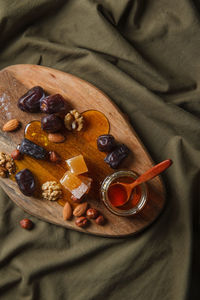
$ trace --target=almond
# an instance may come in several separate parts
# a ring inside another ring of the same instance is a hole
[[[87,202],[84,202],[84,203],[77,205],[73,212],[73,214],[75,217],[79,217],[85,214],[87,207],[88,203],[87,205]]]
[[[52,133],[48,134],[48,140],[51,142],[56,143],[60,143],[64,142],[65,138],[62,134],[58,133]]]
[[[2,129],[3,131],[8,132],[13,131],[17,129],[19,127],[20,123],[17,119],[12,119],[5,123]]]
[[[72,214],[72,210],[71,206],[69,202],[66,202],[63,208],[63,219],[65,220],[69,220],[71,218]]]
[[[49,154],[49,158],[51,162],[60,162],[61,160],[61,159],[60,155],[56,152],[54,151],[50,151]]]

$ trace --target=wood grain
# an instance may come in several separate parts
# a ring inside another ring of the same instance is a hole
[[[20,142],[24,135],[24,126],[32,120],[41,119],[41,114],[28,114],[23,112],[18,109],[16,103],[19,97],[32,87],[38,85],[42,86],[46,92],[50,94],[59,93],[75,108],[81,112],[92,109],[103,112],[110,122],[110,133],[114,135],[117,140],[127,145],[132,150],[133,155],[128,158],[122,167],[134,170],[136,173],[141,174],[153,166],[152,160],[126,118],[105,94],[91,84],[72,75],[48,68],[34,65],[14,65],[5,69],[0,72],[0,109],[1,107],[0,124],[1,128],[8,120],[16,118],[24,124],[19,131],[14,134],[0,131],[0,151],[4,151],[10,153]],[[79,228],[71,221],[64,221],[62,215],[62,207],[57,203],[46,201],[32,197],[25,197],[19,190],[15,182],[9,179],[0,179],[1,186],[15,203],[30,214],[48,222],[72,229],[101,236],[119,237],[137,233],[145,228],[149,225],[158,217],[164,206],[165,202],[165,192],[163,184],[160,177],[156,177],[148,183],[149,198],[147,203],[141,213],[129,218],[123,217],[119,217],[110,213],[103,204],[103,203],[96,198],[96,208],[100,210],[108,220],[105,226],[99,226],[94,223],[86,229]]]

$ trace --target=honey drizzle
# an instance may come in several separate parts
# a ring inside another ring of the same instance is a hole
[[[46,160],[37,160],[26,155],[25,154],[22,160],[15,161],[17,166],[18,171],[27,168],[34,174],[37,182],[37,189],[35,195],[36,197],[41,198],[41,185],[47,181],[55,181],[59,182],[64,173],[68,170],[65,160],[77,155],[81,154],[83,155],[89,171],[86,175],[87,175],[93,179],[92,187],[89,194],[94,200],[98,199],[100,184],[102,181],[111,171],[110,167],[102,161],[105,159],[105,153],[98,151],[96,144],[96,140],[99,135],[106,134],[109,132],[109,123],[105,115],[98,111],[91,110],[83,113],[83,115],[85,122],[85,129],[80,132],[70,132],[66,130],[62,132],[66,138],[65,142],[57,144],[48,141],[48,134],[42,130],[40,121],[32,121],[26,126],[25,133],[25,137],[35,143],[43,147],[48,151],[56,151],[61,156],[62,160],[60,163],[53,163]],[[67,200],[71,203],[71,195],[67,190],[63,188],[63,195],[62,199],[58,200],[58,203],[63,206]]]

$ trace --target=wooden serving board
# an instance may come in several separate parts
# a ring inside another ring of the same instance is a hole
[[[26,91],[34,86],[41,85],[48,94],[59,93],[70,102],[71,106],[82,112],[89,110],[97,110],[103,113],[109,121],[110,125],[110,133],[114,135],[117,140],[127,145],[133,154],[124,163],[123,168],[131,169],[140,175],[153,165],[152,161],[146,150],[126,118],[104,93],[89,83],[70,74],[61,72],[53,69],[34,65],[15,65],[3,69],[0,73],[0,106],[1,110],[0,121],[1,128],[8,120],[15,118],[22,121],[23,125],[21,129],[14,133],[8,133],[1,131],[0,138],[0,151],[11,153],[21,141],[24,136],[24,126],[32,120],[41,120],[41,114],[28,114],[23,112],[17,108],[17,101]],[[152,223],[158,216],[164,207],[165,201],[165,191],[160,177],[156,177],[148,183],[149,198],[147,203],[143,210],[138,214],[132,217],[119,217],[109,212],[97,195],[96,199],[93,199],[93,206],[100,210],[107,219],[107,223],[103,226],[99,226],[93,223],[85,229],[80,228],[75,225],[74,221],[64,221],[62,217],[62,207],[56,202],[46,201],[32,197],[25,197],[19,190],[15,181],[8,179],[0,179],[1,186],[14,202],[23,209],[30,214],[48,222],[79,231],[102,236],[120,237],[137,233]]]

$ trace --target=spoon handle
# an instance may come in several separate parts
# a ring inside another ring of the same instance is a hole
[[[133,182],[133,186],[135,186],[147,181],[153,178],[161,173],[168,168],[172,164],[172,160],[170,159],[168,159],[154,166],[140,176]]]

